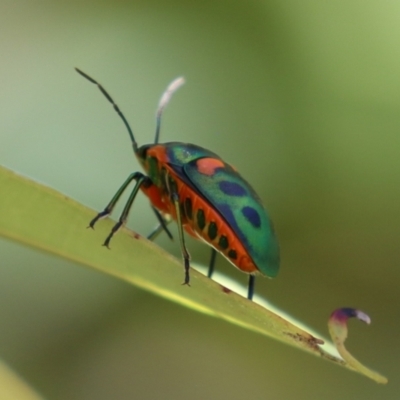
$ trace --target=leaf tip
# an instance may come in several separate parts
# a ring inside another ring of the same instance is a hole
[[[332,339],[339,353],[347,364],[357,371],[376,381],[378,383],[386,384],[388,382],[387,378],[374,371],[371,370],[362,364],[351,355],[347,350],[344,345],[348,333],[347,322],[348,318],[356,318],[368,324],[372,323],[370,317],[365,313],[359,310],[352,308],[341,308],[335,310],[331,315],[328,322],[329,331]]]

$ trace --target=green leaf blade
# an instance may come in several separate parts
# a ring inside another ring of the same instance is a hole
[[[309,333],[276,313],[229,290],[195,270],[191,270],[191,287],[180,284],[183,280],[183,267],[181,263],[162,249],[139,235],[124,228],[113,240],[111,250],[101,246],[102,240],[107,236],[113,225],[112,220],[105,220],[98,224],[95,231],[85,228],[94,215],[93,211],[56,191],[0,167],[0,235],[37,249],[68,259],[119,278],[148,291],[192,309],[219,318],[294,346],[350,369],[355,370],[327,346],[326,350],[321,346],[324,341]]]

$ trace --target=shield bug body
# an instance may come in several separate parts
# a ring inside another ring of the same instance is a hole
[[[78,69],[75,70],[96,85],[110,102],[123,121],[129,133],[135,155],[146,173],[135,172],[129,176],[104,210],[97,215],[88,225],[93,228],[98,219],[109,216],[122,193],[134,179],[136,183],[119,219],[103,244],[108,247],[112,237],[126,221],[131,207],[139,189],[149,198],[160,224],[149,237],[153,238],[163,230],[172,238],[166,224],[173,219],[177,222],[180,244],[184,262],[185,275],[184,284],[189,284],[190,257],[185,244],[184,231],[190,235],[207,243],[213,248],[208,276],[212,275],[216,252],[220,253],[237,268],[249,275],[248,299],[252,299],[254,288],[254,277],[258,272],[268,277],[276,277],[279,267],[279,246],[270,219],[257,194],[232,166],[223,161],[217,154],[196,145],[177,142],[158,144],[162,113],[174,91],[184,83],[181,77],[171,83],[161,98],[157,112],[155,140],[153,144],[138,146],[131,129],[125,117],[108,93],[98,82]]]

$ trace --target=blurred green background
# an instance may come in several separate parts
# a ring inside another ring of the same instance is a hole
[[[390,383],[384,388],[365,378],[264,337],[162,300],[110,277],[6,241],[0,241],[0,356],[49,399],[312,399],[399,399],[399,271],[400,85],[400,3],[365,1],[201,1],[21,1],[1,0],[0,9],[0,163],[55,188],[99,211],[129,173],[138,169],[123,125],[99,91],[73,71],[75,65],[99,80],[113,96],[133,126],[139,144],[153,141],[154,113],[160,94],[172,79],[182,74],[187,81],[166,110],[161,140],[191,142],[213,150],[237,167],[256,189],[271,213],[280,239],[282,255],[281,273],[274,281],[259,279],[256,291],[325,335],[329,312],[340,306],[359,307],[372,317],[371,327],[351,321],[348,347],[361,361],[387,375]],[[136,203],[128,226],[145,235],[156,221],[143,196]],[[193,260],[207,264],[209,251],[202,243],[188,242]],[[245,284],[246,277],[219,258],[218,269]],[[178,245],[160,237],[157,242],[179,257]]]

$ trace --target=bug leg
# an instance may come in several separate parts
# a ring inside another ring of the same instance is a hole
[[[157,224],[152,231],[147,235],[147,239],[151,241],[153,241],[163,230],[163,228],[161,224]]]
[[[181,210],[179,202],[179,197],[177,192],[173,191],[171,195],[172,200],[173,200],[176,212],[179,238],[183,259],[184,257],[184,266],[185,276],[184,280],[183,285],[187,285],[190,286],[190,277],[189,273],[190,263],[190,255],[186,247],[183,230]]]
[[[213,248],[211,248],[211,256],[209,264],[208,272],[207,274],[208,278],[212,278],[213,272],[214,272],[215,264],[217,253],[217,251]]]
[[[116,232],[120,229],[120,227],[126,223],[128,216],[134,200],[139,190],[142,185],[152,185],[150,178],[139,172],[135,172],[137,173],[132,174],[132,179],[136,179],[136,184],[133,189],[124,208],[118,221],[114,226],[102,246],[109,248],[109,244],[111,239]],[[116,194],[110,203],[113,203],[113,207],[114,206],[122,192],[120,188],[119,192],[121,192]],[[125,185],[124,190],[127,185],[125,181]]]
[[[159,222],[159,226],[158,224],[154,229],[147,237],[147,239],[152,241],[153,240],[164,230],[170,239],[173,240],[173,238],[172,234],[168,228],[167,225],[171,222],[171,218],[165,217],[155,208],[153,206],[152,208]]]
[[[250,274],[249,276],[248,289],[248,293],[247,298],[250,300],[252,300],[254,293],[255,280],[255,276]]]
[[[90,228],[94,229],[94,226],[98,220],[107,217],[112,211],[119,199],[122,194],[133,180],[137,180],[142,174],[138,172],[137,172],[130,174],[123,184],[122,185],[118,190],[109,203],[102,212],[99,212],[96,217],[91,220],[88,226],[88,228]]]

